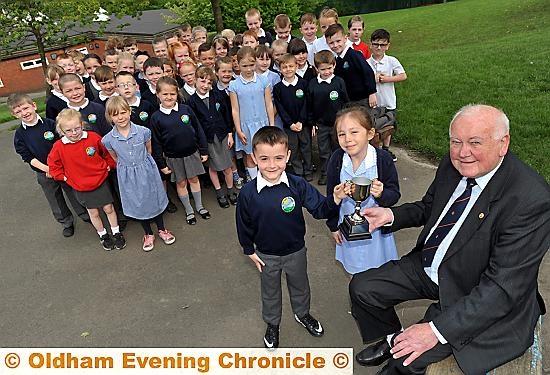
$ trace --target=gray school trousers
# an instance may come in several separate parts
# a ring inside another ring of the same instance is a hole
[[[53,216],[58,222],[62,224],[63,228],[67,228],[73,225],[74,223],[73,215],[68,207],[63,194],[64,191],[71,205],[78,216],[84,220],[89,220],[89,216],[85,207],[81,205],[75,196],[74,191],[66,182],[57,181],[51,178],[46,177],[46,174],[42,172],[36,172],[38,185],[40,185],[51,209]]]
[[[262,270],[261,277],[262,316],[264,321],[269,324],[279,325],[281,320],[282,310],[281,274],[284,272],[286,276],[291,305],[293,311],[299,318],[309,312],[310,306],[310,289],[307,271],[307,264],[306,247],[294,253],[284,256],[277,256],[264,254],[257,251],[258,256],[262,259],[265,264]]]

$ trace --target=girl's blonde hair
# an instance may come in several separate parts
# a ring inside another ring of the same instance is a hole
[[[121,96],[113,96],[108,99],[105,106],[105,117],[109,122],[113,123],[112,116],[117,115],[120,111],[124,111],[131,112],[131,108],[127,101]]]
[[[56,76],[59,77],[65,73],[63,69],[58,65],[53,63],[49,65],[48,66],[46,70],[46,77],[48,81],[52,81],[56,79]]]
[[[59,135],[63,136],[63,132],[61,128],[62,125],[71,120],[76,119],[83,125],[82,117],[79,111],[69,108],[65,108],[57,115],[56,120],[56,131]]]

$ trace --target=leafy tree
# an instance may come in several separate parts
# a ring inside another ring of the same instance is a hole
[[[62,1],[54,0],[0,0],[0,21],[3,31],[0,35],[0,46],[5,56],[30,42],[35,44],[39,52],[44,73],[47,67],[46,63],[45,50],[47,46],[61,43],[67,40],[67,32],[76,27],[84,27],[95,23],[100,33],[105,26],[105,22],[96,22],[99,10],[103,9],[105,14],[118,16],[127,15],[135,15],[148,5],[148,0],[135,1],[131,0],[66,0]]]

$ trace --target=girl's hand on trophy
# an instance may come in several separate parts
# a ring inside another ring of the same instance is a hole
[[[372,183],[370,188],[370,192],[374,198],[380,198],[381,194],[382,196],[383,188],[383,183],[377,179],[374,179]]]
[[[338,230],[334,232],[331,232],[332,236],[336,243],[341,245],[343,240],[342,241],[342,236],[339,230]]]
[[[344,199],[349,196],[350,192],[350,185],[347,180],[344,182],[339,184],[335,186],[333,193],[334,197],[334,200],[336,204],[340,204],[340,202]]]

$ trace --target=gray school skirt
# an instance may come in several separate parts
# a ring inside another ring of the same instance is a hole
[[[97,189],[90,191],[86,191],[84,192],[75,190],[75,195],[77,199],[82,205],[88,209],[100,208],[108,204],[113,203],[113,197],[109,187],[109,184],[107,178]]]
[[[172,158],[166,157],[166,162],[168,166],[172,171],[172,181],[179,182],[186,179],[192,178],[201,174],[205,173],[205,171],[201,161],[200,155],[197,150],[195,153],[189,156],[181,158]]]
[[[228,139],[227,135],[220,141],[215,134],[213,143],[208,143],[208,155],[209,153],[208,163],[208,167],[216,171],[222,171],[226,169],[231,167],[231,152],[227,145]]]

